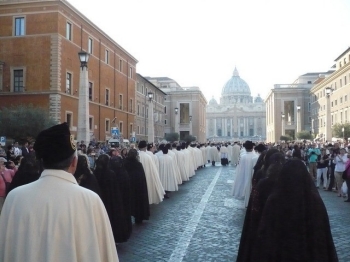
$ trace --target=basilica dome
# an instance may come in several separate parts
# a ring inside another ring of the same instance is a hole
[[[231,78],[224,86],[221,94],[222,96],[231,95],[238,95],[236,94],[245,95],[249,95],[251,94],[250,89],[247,83],[242,79],[240,77],[237,69],[235,67],[233,74]]]
[[[218,105],[218,104],[215,98],[214,99],[214,95],[210,101],[209,100],[209,105],[215,106]]]

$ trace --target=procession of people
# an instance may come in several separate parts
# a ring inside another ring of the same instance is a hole
[[[0,219],[0,261],[42,261],[44,255],[46,261],[84,261],[88,256],[91,261],[118,261],[117,244],[128,241],[132,233],[132,228],[152,218],[150,205],[157,205],[171,197],[171,192],[179,191],[184,183],[190,181],[199,169],[219,165],[236,170],[231,194],[235,198],[241,200],[246,212],[237,261],[338,261],[330,229],[328,216],[318,190],[335,191],[339,197],[344,197],[346,202],[350,201],[349,195],[344,190],[344,184],[350,187],[350,151],[345,144],[334,143],[316,144],[312,142],[277,143],[229,142],[215,142],[201,143],[180,141],[170,143],[166,141],[159,143],[140,141],[127,147],[111,147],[106,143],[91,143],[87,145],[82,141],[75,143],[66,122],[42,131],[33,144],[24,143],[21,150],[17,144],[8,148],[11,152],[0,151],[1,178],[0,183],[1,214]],[[18,246],[25,247],[30,237],[30,247],[15,251]],[[63,252],[65,244],[71,246],[70,252]]]

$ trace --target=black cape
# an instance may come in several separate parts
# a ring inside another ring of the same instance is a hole
[[[149,203],[147,186],[145,174],[142,164],[136,159],[126,158],[124,162],[125,167],[129,175],[130,181],[130,193],[131,211],[131,215],[134,216],[136,223],[142,222],[142,220],[148,220],[150,215]]]
[[[130,216],[124,206],[123,195],[121,188],[122,186],[115,172],[111,170],[107,164],[103,169],[96,168],[94,172],[96,176],[101,191],[100,195],[103,203],[104,203],[111,225],[114,237],[116,243],[126,242],[130,236],[131,232],[131,221]]]
[[[250,261],[269,262],[288,262],[292,261],[323,262],[336,262],[338,260],[330,228],[329,219],[326,209],[317,189],[303,162],[302,161],[293,159],[284,164],[272,193],[267,200],[262,214],[257,233],[257,237],[253,247]]]

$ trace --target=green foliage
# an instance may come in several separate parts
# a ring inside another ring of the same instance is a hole
[[[342,129],[344,126],[344,138],[346,139],[350,137],[350,123],[342,123],[344,124],[336,123],[338,124],[334,124],[332,128],[332,132],[333,136],[339,138],[343,138],[343,133]]]
[[[164,138],[166,138],[164,139],[171,142],[175,141],[178,141],[179,139],[179,134],[174,132],[175,133],[166,133]]]
[[[191,142],[196,141],[196,137],[195,137],[191,135],[188,135],[184,137],[186,138],[182,139],[187,142]]]
[[[296,136],[298,139],[302,139],[309,140],[313,139],[312,133],[311,135],[310,132],[306,130],[304,130],[299,132],[298,132]]]
[[[282,140],[286,141],[289,141],[294,140],[292,138],[286,135],[281,135],[280,138],[281,142]]]
[[[31,104],[25,105],[12,106],[8,108],[5,107],[0,109],[0,135],[8,137],[20,142],[26,141],[31,141],[35,139],[39,132],[43,130],[56,124],[55,121],[50,118],[48,111],[44,110],[39,107],[35,107]]]

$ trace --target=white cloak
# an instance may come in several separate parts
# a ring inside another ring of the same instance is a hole
[[[210,150],[210,161],[220,162],[221,160],[219,153],[219,152],[216,146],[212,146]]]
[[[113,235],[108,216],[104,206],[99,196],[90,190],[79,186],[73,175],[61,170],[48,170],[43,171],[40,178],[35,182],[16,188],[7,197],[0,218],[0,261],[7,262],[36,262],[43,261],[58,262],[67,261],[71,262],[90,261],[100,262],[111,261],[118,261],[117,253]]]
[[[147,154],[147,153],[143,151],[139,151],[139,157],[144,169],[146,178],[148,193],[149,200],[149,204],[157,204],[163,201],[165,192],[159,177],[159,174],[155,164],[151,156]]]
[[[155,164],[158,171],[159,174],[159,164],[157,156],[152,152],[150,151],[146,151],[147,154],[150,155],[154,163]]]
[[[232,151],[231,158],[231,164],[233,165],[237,165],[239,161],[240,153],[240,146],[236,144],[232,146],[231,153]]]
[[[251,181],[253,172],[253,168],[255,164],[253,160],[254,157],[255,159],[255,154],[252,152],[246,152],[248,153],[244,154],[240,160],[239,164],[236,169],[236,174],[233,185],[233,189],[232,193],[234,198],[241,199],[245,198],[246,192],[246,186],[249,185],[249,180],[251,186]]]
[[[176,156],[175,152],[171,151],[173,150],[168,150],[168,155],[171,156],[172,160],[173,160],[174,164],[175,173],[178,185],[182,184],[182,179],[179,168],[178,168]]]
[[[162,184],[164,189],[167,191],[177,191],[178,189],[178,185],[174,163],[174,162],[171,156],[167,154],[157,154],[158,160],[159,160],[160,174],[160,180]]]

